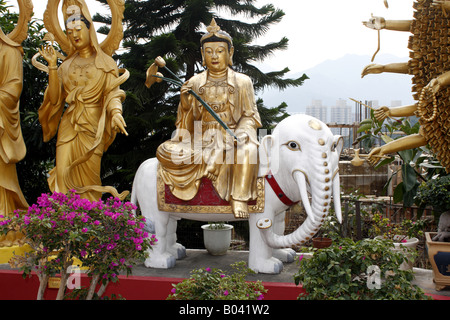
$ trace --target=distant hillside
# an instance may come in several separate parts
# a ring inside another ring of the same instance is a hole
[[[296,88],[291,88],[283,91],[273,90],[267,90],[258,96],[264,99],[265,106],[273,107],[278,106],[281,102],[285,102],[289,105],[287,111],[291,113],[304,112],[306,106],[311,105],[311,100],[322,100],[322,104],[329,107],[335,105],[337,99],[342,99],[347,100],[349,105],[355,104],[348,97],[360,100],[378,100],[380,105],[390,105],[392,100],[401,100],[403,105],[414,103],[411,92],[411,78],[409,75],[385,73],[381,74],[374,74],[361,78],[361,72],[366,65],[370,64],[371,57],[367,56],[353,55],[348,55],[336,60],[328,60],[310,69],[291,75],[290,78],[296,78],[306,73],[310,79],[305,81],[303,86]],[[401,58],[390,55],[385,55],[379,54],[373,63],[384,64],[398,62],[406,62],[409,58]]]

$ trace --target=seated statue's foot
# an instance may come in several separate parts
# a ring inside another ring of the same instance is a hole
[[[217,176],[212,173],[208,172],[205,174],[206,177],[212,181],[215,181],[217,178]]]
[[[246,201],[240,201],[232,199],[231,202],[232,210],[235,217],[235,218],[240,219],[248,219],[249,217],[248,205]]]
[[[218,175],[218,171],[216,169],[214,165],[208,165],[204,173],[204,176],[211,180],[211,181],[215,181],[216,180]]]

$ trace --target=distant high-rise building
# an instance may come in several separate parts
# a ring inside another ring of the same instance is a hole
[[[392,100],[391,103],[391,107],[398,107],[402,105],[402,101],[400,100]]]
[[[322,100],[312,100],[312,104],[311,105],[306,107],[306,111],[305,114],[312,116],[326,123],[327,123],[327,107],[322,105]]]
[[[348,106],[346,101],[342,99],[336,100],[336,105],[331,107],[330,112],[330,123],[335,123],[339,125],[345,124],[345,125],[353,123],[352,108],[351,106]],[[331,128],[332,132],[335,134],[339,134],[347,136],[349,132],[349,128]]]

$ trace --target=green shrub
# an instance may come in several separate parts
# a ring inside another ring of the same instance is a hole
[[[394,247],[392,241],[384,240],[367,239],[356,242],[346,237],[330,247],[315,251],[312,257],[308,259],[300,259],[300,269],[294,276],[295,284],[301,283],[307,294],[301,294],[297,299],[308,300],[373,300],[384,299],[391,300],[428,299],[422,289],[412,284],[413,276],[412,270],[400,270],[399,266],[404,260],[403,254],[390,250]]]
[[[446,175],[448,176],[438,177],[435,179],[431,179],[426,182],[424,182],[419,186],[418,191],[415,198],[419,206],[423,208],[427,206],[431,206],[437,220],[441,213],[448,211],[450,211],[450,175]]]
[[[260,300],[264,298],[264,295],[267,291],[260,281],[252,282],[247,282],[245,279],[248,274],[254,273],[251,269],[247,268],[245,262],[241,261],[230,266],[236,271],[230,275],[226,275],[222,270],[213,268],[202,268],[191,271],[191,277],[177,284],[173,285],[172,293],[168,296],[167,300]]]

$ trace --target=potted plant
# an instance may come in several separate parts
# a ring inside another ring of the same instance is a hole
[[[422,208],[428,206],[431,206],[435,219],[439,219],[438,229],[438,233],[428,232],[425,233],[429,260],[433,268],[434,280],[436,286],[436,290],[441,290],[446,286],[450,286],[450,271],[448,267],[450,264],[450,238],[447,236],[450,231],[450,175],[430,180],[420,185],[417,193],[416,198]]]
[[[205,247],[211,255],[222,255],[226,254],[230,246],[231,242],[231,237],[233,226],[222,222],[211,222],[200,227],[203,229],[204,243]]]
[[[328,215],[326,218],[319,231],[312,239],[313,248],[319,249],[328,247],[334,242],[332,241],[340,237],[339,227],[340,229],[340,224],[336,219],[335,215]]]
[[[245,280],[246,276],[255,272],[248,268],[243,260],[231,265],[234,272],[229,275],[225,274],[221,269],[211,268],[202,268],[191,271],[191,277],[177,284],[174,284],[170,294],[166,300],[260,300],[264,299],[264,295],[267,291],[264,287],[261,281],[249,282]]]
[[[398,251],[406,255],[406,261],[404,261],[400,267],[403,270],[412,269],[414,263],[414,259],[416,254],[416,250],[419,240],[417,237],[423,234],[422,228],[423,229],[425,222],[424,220],[413,221],[409,219],[405,219],[400,223],[392,223],[388,218],[384,218],[380,213],[374,213],[372,220],[372,227],[369,232],[377,239],[384,239],[391,240],[394,246],[393,250]]]
[[[298,300],[376,300],[380,299],[387,300],[406,300],[429,299],[421,288],[411,283],[414,278],[412,270],[402,270],[398,267],[405,259],[403,255],[396,251],[392,250],[392,242],[388,240],[365,239],[356,242],[348,238],[343,238],[338,241],[334,241],[330,247],[315,251],[310,259],[300,259],[300,269],[294,276],[294,280],[297,285],[301,284],[306,293],[299,296]]]
[[[330,247],[332,243],[332,239],[327,237],[316,237],[312,239],[313,245],[313,247],[318,249]]]

